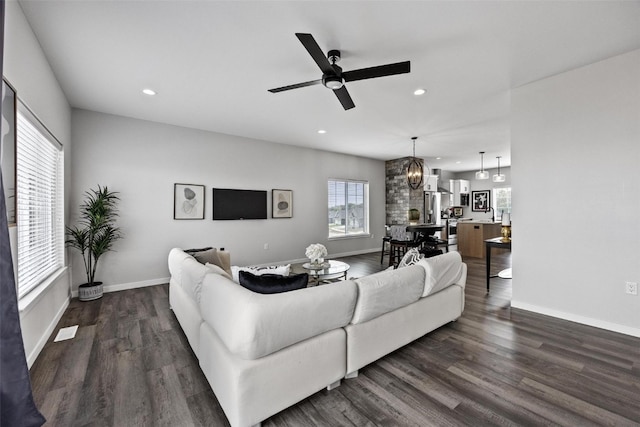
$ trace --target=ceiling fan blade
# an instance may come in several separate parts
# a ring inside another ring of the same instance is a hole
[[[355,107],[355,105],[347,90],[345,86],[343,86],[339,89],[333,91],[336,95],[345,110],[348,110]]]
[[[346,82],[354,81],[387,76],[406,73],[410,73],[410,61],[405,61],[396,63],[354,70],[342,73],[342,76]]]
[[[324,74],[335,74],[335,70],[331,65],[326,55],[321,49],[311,34],[303,33],[296,33],[296,35],[300,41],[314,60]]]
[[[267,90],[272,93],[276,93],[289,90],[294,89],[300,88],[313,85],[320,84],[322,83],[322,79],[317,79],[319,80],[315,80],[296,84],[286,86]]]

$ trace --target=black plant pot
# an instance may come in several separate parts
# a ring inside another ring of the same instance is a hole
[[[79,301],[89,301],[98,299],[103,296],[103,286],[102,282],[95,282],[93,283],[86,283],[79,285],[78,291]]]

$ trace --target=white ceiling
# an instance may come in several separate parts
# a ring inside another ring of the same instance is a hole
[[[72,107],[265,140],[387,160],[412,155],[411,136],[418,136],[416,155],[427,159],[428,165],[453,172],[479,168],[479,151],[486,151],[484,167],[495,167],[500,154],[503,166],[510,165],[509,89],[640,47],[640,1],[182,1],[97,1],[19,0]],[[295,32],[310,32],[323,50],[340,49],[344,71],[409,60],[412,73],[347,83],[348,89],[357,107],[345,112],[332,92],[320,85],[274,94],[266,89],[317,79],[322,74],[296,37]],[[158,94],[151,98],[140,93],[143,88],[153,88]],[[412,95],[418,87],[428,91],[421,97]]]

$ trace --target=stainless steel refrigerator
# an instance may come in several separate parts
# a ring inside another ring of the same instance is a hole
[[[441,192],[424,192],[424,222],[428,224],[434,224],[441,225]]]

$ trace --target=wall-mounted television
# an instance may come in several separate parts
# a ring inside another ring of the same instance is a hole
[[[213,220],[230,220],[253,219],[267,219],[267,191],[255,190],[223,189],[219,188],[213,188]]]

